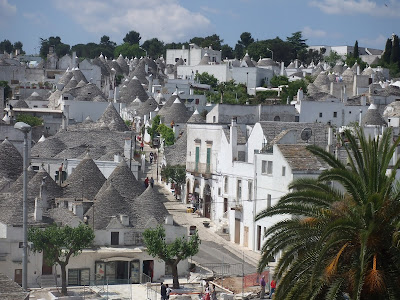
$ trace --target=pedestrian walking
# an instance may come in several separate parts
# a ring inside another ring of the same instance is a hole
[[[270,291],[270,298],[271,300],[274,293],[275,293],[276,285],[276,281],[274,280],[272,280],[270,284],[270,288],[271,286]]]
[[[170,285],[166,284],[166,296],[168,300],[170,298],[170,294],[172,290],[169,286]]]
[[[145,187],[146,189],[149,185],[149,179],[147,176],[145,180],[144,181]]]
[[[210,289],[208,281],[205,286],[205,291],[204,300],[211,300],[210,295]]]
[[[144,144],[142,140],[140,144],[141,151],[143,151],[144,147]]]
[[[153,188],[154,184],[154,180],[153,177],[151,177],[150,182],[151,187]]]
[[[266,288],[265,276],[263,275],[260,282],[261,290],[260,295],[260,299],[264,299],[265,295],[265,286]]]
[[[157,153],[155,151],[154,156],[154,161],[157,162]]]
[[[217,298],[215,284],[213,284],[212,287],[213,288],[211,294],[211,300],[217,300]]]
[[[149,156],[150,162],[151,165],[153,161],[153,152],[150,152]]]
[[[161,300],[167,300],[167,288],[165,284],[163,283],[161,283]]]

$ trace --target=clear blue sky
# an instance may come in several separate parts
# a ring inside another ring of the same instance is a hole
[[[88,0],[39,0],[35,1],[11,0],[0,0],[0,40],[8,39],[12,42],[21,41],[27,54],[38,52],[41,38],[59,35],[63,42],[72,45],[80,43],[99,42],[101,36],[108,35],[112,41],[120,45],[125,34],[131,30],[139,32],[142,38],[141,42],[154,37],[166,42],[184,42],[195,36],[203,37],[216,33],[228,44],[234,47],[241,33],[245,31],[250,32],[255,39],[263,40],[278,37],[284,40],[294,32],[301,30],[309,45],[353,45],[357,39],[360,46],[384,49],[386,40],[393,33],[400,35],[400,0],[232,0]]]

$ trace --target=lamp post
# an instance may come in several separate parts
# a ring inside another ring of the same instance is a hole
[[[266,49],[271,52],[272,56],[272,58],[271,58],[273,61],[273,51],[268,48]]]
[[[31,130],[31,126],[23,122],[17,122],[14,126],[14,128],[24,133],[23,161],[23,255],[22,286],[23,290],[27,292],[27,265],[28,259],[27,254],[28,256],[27,249],[28,245],[27,244],[27,220],[28,216],[27,205],[27,183],[28,185],[27,179],[28,157],[28,134]]]

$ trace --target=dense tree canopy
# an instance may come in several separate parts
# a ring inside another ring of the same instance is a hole
[[[325,62],[326,62],[332,67],[334,67],[342,58],[336,51],[332,50],[329,54],[329,55],[324,57]]]
[[[3,53],[5,50],[7,53],[11,53],[15,51],[16,50],[20,50],[20,54],[24,54],[25,53],[23,50],[23,46],[22,42],[18,41],[13,44],[8,40],[6,39],[1,42],[0,43],[0,53]]]
[[[343,163],[333,155],[316,146],[308,146],[307,149],[330,167],[321,173],[317,179],[304,178],[295,180],[289,187],[291,191],[280,199],[278,203],[257,215],[256,220],[279,215],[288,217],[267,229],[258,270],[262,271],[268,263],[271,256],[282,253],[275,270],[274,276],[278,281],[275,299],[352,299],[356,300],[389,299],[400,299],[400,288],[398,283],[400,279],[400,233],[400,190],[396,175],[400,160],[395,161],[395,166],[391,166],[393,155],[399,144],[400,138],[393,139],[392,132],[389,128],[381,136],[374,139],[368,138],[361,128],[356,128],[353,133],[349,130],[345,131],[342,137],[341,144],[347,152],[347,164]]]
[[[131,45],[139,44],[141,39],[140,33],[137,32],[133,30],[129,32],[128,32],[124,38],[123,41],[125,43],[127,43]]]
[[[212,49],[217,50],[221,50],[222,45],[223,41],[217,34],[214,34],[210,36],[206,36],[205,38],[199,37],[195,37],[191,39],[190,38],[190,43],[194,43],[199,46],[204,48],[205,47],[212,47]]]
[[[202,84],[206,84],[211,86],[212,88],[216,88],[218,84],[218,79],[211,74],[207,73],[208,72],[205,72],[201,73],[196,73],[195,78],[195,80]]]
[[[132,45],[128,43],[124,43],[124,44],[117,46],[114,51],[114,57],[118,57],[120,54],[124,57],[132,58],[135,57],[140,57],[145,56],[145,51],[139,48],[139,45],[137,44]]]
[[[302,32],[300,31],[296,32],[291,34],[293,35],[291,37],[287,37],[287,42],[290,43],[293,49],[293,53],[294,59],[298,58],[298,54],[303,50],[307,49],[308,45],[306,43],[306,39],[303,39],[302,36]]]
[[[57,54],[58,57],[61,57],[69,53],[70,53],[70,45],[62,43],[60,38],[59,36],[53,37],[53,36],[46,39],[40,38],[41,42],[40,55],[42,58],[46,58],[50,47],[53,47],[53,51]]]
[[[147,40],[142,44],[142,48],[146,50],[148,56],[154,59],[156,59],[162,55],[163,55],[165,51],[164,44],[163,42],[158,40],[157,38],[152,38],[154,39]]]

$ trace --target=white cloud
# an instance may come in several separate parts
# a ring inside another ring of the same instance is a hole
[[[31,21],[33,23],[37,25],[43,25],[48,23],[47,21],[47,17],[43,14],[39,12],[25,12],[21,15],[27,19]]]
[[[349,15],[360,14],[364,14],[373,16],[386,17],[400,17],[400,2],[397,0],[385,0],[380,2],[368,0],[309,0],[309,5],[319,8],[323,12],[327,14]]]
[[[384,48],[388,37],[385,37],[385,36],[381,34],[375,38],[360,38],[359,40],[359,44],[363,46],[370,47],[374,47],[378,49],[382,49]]]
[[[126,33],[132,30],[139,32],[142,38],[142,42],[148,39],[155,37],[165,42],[177,41],[197,35],[203,35],[211,26],[209,19],[199,13],[192,12],[181,6],[177,0],[137,0],[133,1],[129,0],[88,0],[84,1],[78,0],[55,0],[56,7],[72,17],[84,30],[101,35],[106,34],[115,39],[117,38],[122,40]]]
[[[306,38],[318,38],[325,37],[327,36],[327,32],[319,29],[313,29],[308,26],[307,26],[302,29],[302,35]]]
[[[0,0],[0,17],[4,17],[11,16],[15,15],[17,11],[16,5],[12,5],[8,3],[8,0]]]

